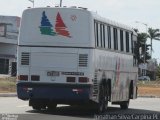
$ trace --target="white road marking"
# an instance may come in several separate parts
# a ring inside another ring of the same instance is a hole
[[[28,105],[18,105],[20,106],[15,106],[19,108],[28,107]],[[57,107],[61,107],[70,106],[68,105],[64,105],[58,104]]]
[[[59,104],[58,103],[57,107],[62,107],[69,106],[71,105],[67,105],[61,104],[63,105]]]
[[[28,107],[28,105],[22,105],[18,106],[15,106],[19,108]]]

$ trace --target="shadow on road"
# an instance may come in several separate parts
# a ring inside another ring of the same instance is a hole
[[[92,118],[92,119],[96,117],[94,116],[103,115],[133,115],[131,114],[140,115],[146,115],[146,114],[150,115],[154,115],[156,114],[160,119],[160,112],[147,110],[141,109],[134,109],[130,108],[127,110],[121,110],[120,108],[116,107],[109,107],[107,111],[106,112],[102,114],[98,114],[95,109],[90,109],[85,107],[73,106],[66,106],[64,107],[58,107],[56,110],[52,111],[43,110],[41,111],[33,110],[27,111],[25,112],[31,113],[46,114],[51,115],[66,116],[70,117],[87,118]],[[108,118],[107,120],[109,120]]]

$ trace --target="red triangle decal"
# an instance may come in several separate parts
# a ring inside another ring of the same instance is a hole
[[[62,17],[61,17],[59,12],[57,13],[56,22],[55,29],[58,34],[63,36],[70,37],[71,37],[69,31],[65,29],[67,29],[67,28],[62,19]]]

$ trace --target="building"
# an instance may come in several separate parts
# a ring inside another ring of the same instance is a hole
[[[147,75],[151,77],[150,78],[153,80],[156,80],[156,73],[158,64],[156,59],[152,58],[154,59],[149,60],[147,66]]]
[[[147,63],[143,64],[145,63],[141,63],[139,66],[139,76],[149,76],[151,80],[156,80],[156,73],[158,64],[157,66],[157,60],[153,58],[153,59],[148,60]]]
[[[16,75],[16,54],[17,50],[18,36],[19,29],[20,23],[20,18],[15,16],[0,16],[0,74],[3,74]]]

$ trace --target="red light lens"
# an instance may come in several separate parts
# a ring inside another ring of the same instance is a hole
[[[79,77],[79,82],[85,83],[90,81],[89,80],[87,77],[86,77]]]
[[[34,81],[40,81],[40,76],[38,75],[31,75],[31,80]]]
[[[19,75],[18,78],[18,80],[23,80],[21,81],[25,80],[23,81],[28,81],[28,75]]]
[[[77,78],[73,77],[67,77],[67,82],[75,82],[75,79]]]

